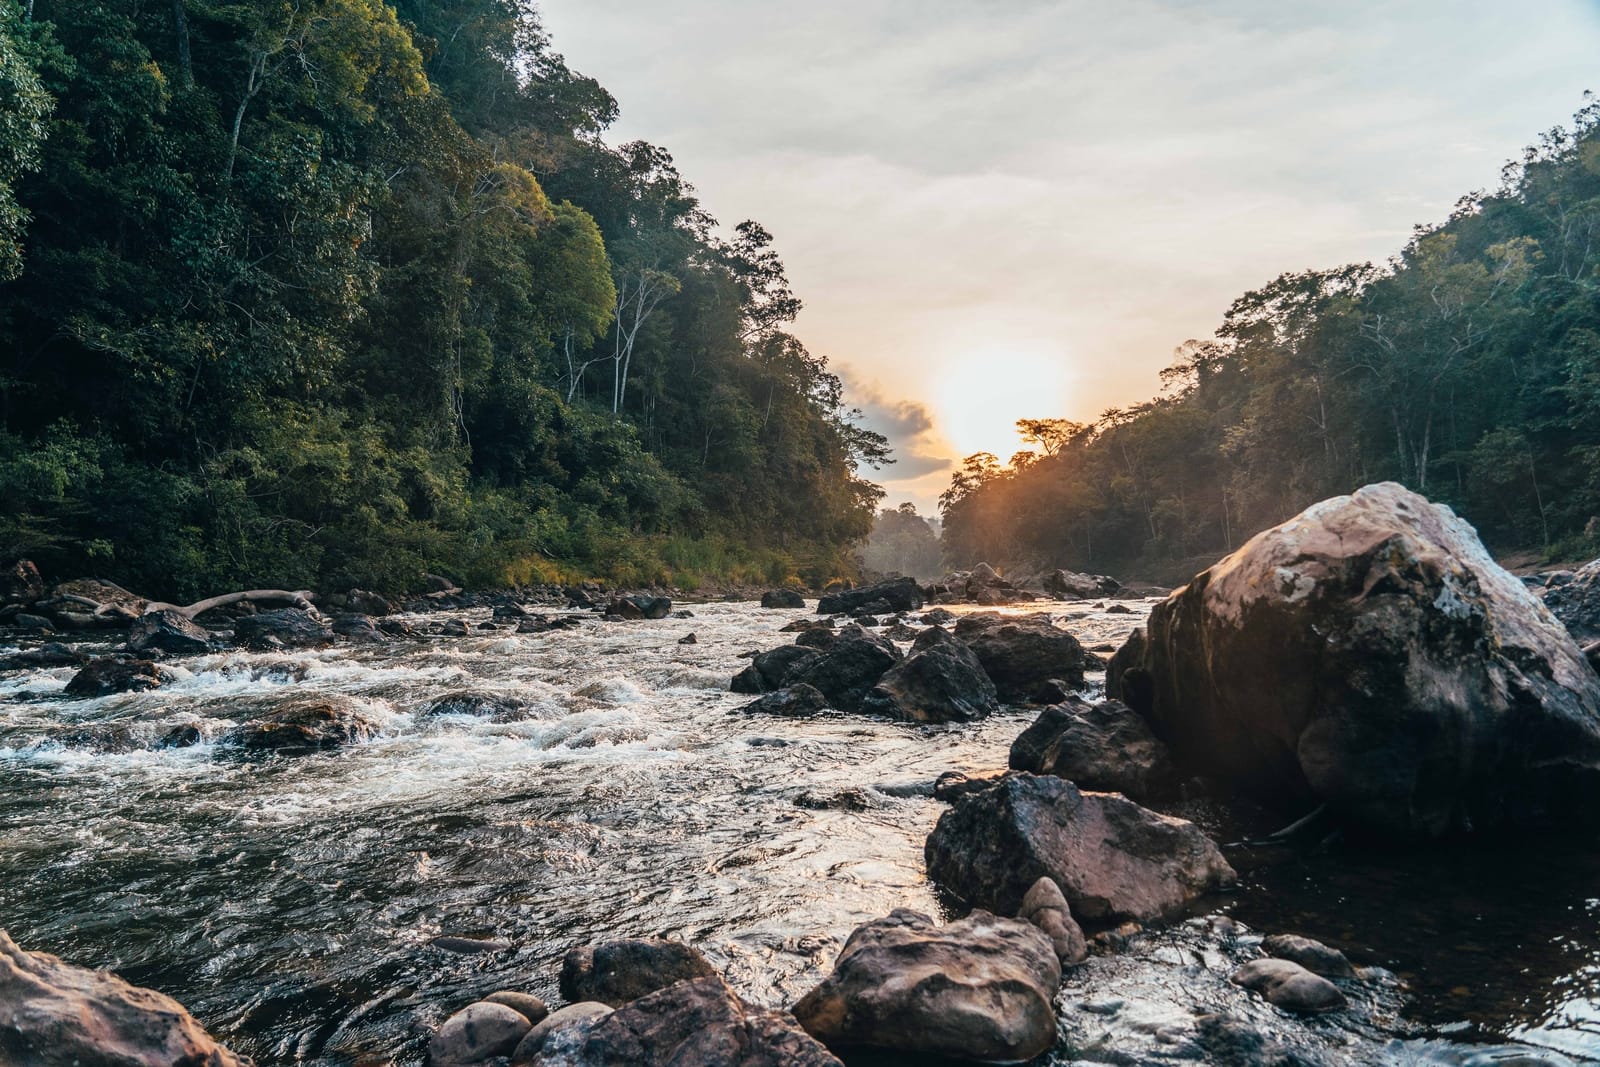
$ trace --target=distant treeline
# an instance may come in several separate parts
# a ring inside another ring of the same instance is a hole
[[[1378,480],[1393,479],[1459,510],[1495,548],[1591,555],[1600,545],[1600,122],[1600,105],[1590,100],[1570,129],[1553,129],[1505,170],[1499,192],[1466,196],[1444,224],[1420,229],[1392,262],[1285,275],[1233,302],[1213,340],[1184,344],[1157,400],[1106,413],[1092,426],[1045,418],[1018,424],[1035,447],[1003,463],[990,453],[968,457],[941,500],[946,561],[966,566],[978,559],[1014,560],[1172,580],[1315,501]]]
[[[800,308],[765,229],[752,222],[721,232],[662,149],[641,142],[612,147],[600,138],[618,111],[613,97],[554,53],[528,0],[265,0],[251,3],[0,0],[0,557],[32,556],[58,575],[91,572],[170,599],[236,585],[407,588],[426,570],[483,583],[605,575],[625,581],[825,577],[847,567],[849,543],[866,535],[881,491],[856,475],[857,464],[886,461],[885,440],[852,424],[836,378],[784,328]]]

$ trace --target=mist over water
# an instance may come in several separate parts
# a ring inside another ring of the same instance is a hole
[[[748,653],[790,640],[778,629],[803,613],[719,602],[693,605],[694,619],[623,624],[599,622],[536,636],[488,631],[479,636],[275,654],[233,652],[173,662],[178,680],[156,691],[79,701],[61,695],[72,668],[0,674],[0,923],[22,946],[116,972],[178,998],[221,1039],[265,1064],[420,1063],[427,1033],[457,1007],[501,987],[553,996],[560,957],[572,944],[620,936],[667,935],[697,944],[746,998],[771,1006],[790,1004],[816,982],[854,926],[901,906],[937,913],[938,902],[923,873],[923,840],[943,809],[926,791],[944,770],[995,770],[1034,711],[1010,709],[974,726],[924,727],[846,716],[791,720],[744,716],[726,684]],[[1478,980],[1503,994],[1470,1002],[1485,1029],[1582,1052],[1584,1012],[1593,1019],[1600,954],[1594,910],[1567,911],[1561,875],[1540,874],[1556,905],[1526,898],[1516,941],[1497,925],[1489,943],[1505,960]],[[1362,897],[1374,874],[1327,857],[1241,868],[1268,891],[1207,901],[1264,928],[1294,918],[1306,928],[1332,916],[1366,934],[1395,901]],[[351,699],[381,725],[379,737],[338,752],[252,759],[216,741],[229,728],[282,703],[310,696]],[[1453,958],[1414,959],[1421,946],[1378,939],[1365,961],[1426,972],[1421,1016],[1447,1023]],[[1149,606],[1111,615],[1087,605],[1050,606],[1087,647],[1119,644]],[[429,945],[440,934],[501,939],[514,947],[502,953],[460,956]],[[1564,950],[1539,953],[1530,974],[1517,974],[1516,944],[1561,936]],[[189,748],[160,748],[162,738],[180,726],[197,726],[205,742]],[[799,806],[851,789],[865,790],[851,811]],[[1442,891],[1398,880],[1380,895],[1432,900]],[[1444,945],[1460,935],[1448,909],[1429,937]],[[1492,891],[1472,890],[1493,909],[1506,906]],[[1341,930],[1304,929],[1338,941]],[[472,626],[488,613],[462,612]]]

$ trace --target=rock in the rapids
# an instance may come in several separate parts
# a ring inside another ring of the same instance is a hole
[[[212,635],[181,612],[173,609],[163,609],[142,615],[130,625],[126,646],[131,653],[144,654],[154,651],[176,655],[199,654],[211,650]]]
[[[781,633],[787,632],[802,633],[813,631],[828,631],[834,629],[834,623],[832,619],[799,618],[791,621],[777,631]]]
[[[378,723],[355,702],[346,698],[322,697],[291,702],[232,729],[223,738],[224,742],[249,750],[289,755],[330,749],[367,740],[378,734]]]
[[[0,571],[0,605],[29,604],[41,599],[45,593],[45,584],[37,566],[30,560],[17,560]]]
[[[805,607],[805,601],[803,596],[800,592],[790,589],[779,589],[765,592],[761,597],[760,606],[765,609],[800,609]]]
[[[945,608],[935,608],[919,617],[918,622],[926,626],[945,626],[955,623],[959,617]]]
[[[510,990],[499,990],[484,997],[482,1002],[506,1006],[522,1015],[532,1024],[537,1024],[550,1015],[548,1007],[542,998],[532,994]]]
[[[131,985],[109,973],[72,966],[49,954],[24,951],[0,930],[0,1062],[35,1067],[249,1067],[250,1061],[217,1044],[179,1003],[155,991]]]
[[[538,1067],[791,1067],[842,1067],[838,1060],[783,1013],[761,1009],[744,1003],[719,977],[708,977],[676,984],[635,1001],[590,1023],[581,1040],[573,1041],[554,1034],[543,1041],[541,1050],[524,1061],[520,1049],[513,1062]]]
[[[1007,702],[1025,701],[1043,683],[1051,679],[1063,679],[1074,685],[1082,685],[1086,663],[1083,647],[1071,634],[1053,625],[1048,615],[1040,614],[1012,617],[984,613],[964,616],[955,624],[955,635],[970,646],[997,689],[1000,700]]]
[[[60,642],[48,642],[35,648],[24,650],[0,659],[0,671],[32,669],[42,667],[80,665],[86,662],[90,657]]]
[[[838,639],[838,633],[831,628],[822,628],[809,630],[799,633],[795,639],[795,645],[824,651],[833,647]]]
[[[1252,961],[1236,969],[1229,978],[1233,983],[1263,996],[1269,1003],[1288,1011],[1309,1014],[1318,1014],[1343,1008],[1347,1002],[1345,996],[1334,983],[1287,959],[1268,958]]]
[[[879,601],[885,603],[887,611],[905,611],[921,609],[923,602],[921,590],[914,578],[898,578],[858,588],[831,593],[819,598],[817,614],[847,614]]]
[[[1043,580],[1043,586],[1046,592],[1057,598],[1074,600],[1091,599],[1112,595],[1120,590],[1120,584],[1115,579],[1100,575],[1092,575],[1058,569],[1046,575]]]
[[[1190,822],[1150,811],[1116,793],[1085,793],[1063,778],[1018,773],[1006,775],[992,788],[960,797],[939,820],[924,848],[929,876],[969,904],[1004,914],[1016,914],[1028,890],[1043,876],[1054,880],[1069,902],[1074,915],[1093,922],[1146,921],[1172,913],[1193,898],[1234,880],[1235,874],[1213,842]]]
[[[918,635],[906,657],[889,668],[862,701],[862,711],[909,721],[931,723],[966,722],[982,719],[998,709],[995,687],[968,646],[944,630],[931,628]]]
[[[1000,918],[981,910],[940,928],[924,915],[901,908],[852,932],[830,975],[795,1006],[794,1013],[801,1026],[832,1049],[871,1048],[903,1053],[995,1062],[1015,1062],[1033,1058],[1053,1046],[1056,1034],[1055,997],[1061,981],[1061,968],[1049,938],[1029,922]]]
[[[788,684],[788,679],[809,663],[819,658],[821,654],[816,650],[798,645],[784,645],[755,655],[748,667],[735,676],[730,684],[730,690],[735,693],[756,694],[770,692]]]
[[[594,1026],[614,1012],[608,1005],[590,1002],[581,1002],[558,1009],[532,1028],[512,1052],[511,1063],[517,1067],[526,1067],[533,1064],[548,1064],[552,1067],[573,1067],[575,1062],[572,1058],[582,1046]],[[541,1059],[542,1054],[549,1058]]]
[[[1068,702],[1045,708],[1036,721],[1020,734],[1010,747],[1009,764],[1012,769],[1067,778],[1085,790],[1120,792],[1137,801],[1170,793],[1177,780],[1166,746],[1157,739],[1142,718],[1118,700],[1091,705],[1073,696]]]
[[[1318,975],[1328,978],[1353,978],[1357,976],[1357,972],[1344,953],[1313,939],[1293,934],[1276,934],[1266,938],[1261,947],[1268,956],[1293,962]]]
[[[1588,642],[1600,639],[1600,560],[1594,560],[1538,591],[1544,603],[1580,642]]]
[[[78,698],[94,698],[117,693],[146,691],[157,688],[171,680],[172,674],[150,660],[113,657],[105,657],[89,661],[65,686],[66,695]]]
[[[605,612],[606,617],[628,620],[658,620],[667,618],[673,608],[671,598],[635,594],[617,597],[608,603]]]
[[[1064,967],[1080,964],[1087,956],[1087,943],[1081,928],[1072,916],[1069,905],[1059,887],[1052,879],[1045,877],[1035,882],[1025,895],[1017,917],[1036,926],[1050,939],[1060,964]]]
[[[682,980],[714,976],[718,973],[694,947],[678,942],[656,938],[621,940],[571,948],[564,958],[559,983],[561,996],[570,1002],[591,1001],[617,1007]]]
[[[375,617],[381,617],[394,613],[395,605],[382,595],[357,588],[351,588],[346,595],[347,605],[349,611]]]
[[[803,683],[776,690],[745,706],[740,710],[750,714],[769,714],[790,717],[798,717],[818,714],[827,708],[827,698],[813,686]]]
[[[1115,656],[1107,688],[1145,717],[1185,768],[1284,801],[1318,798],[1340,816],[1386,834],[1423,837],[1600,818],[1600,679],[1564,628],[1525,586],[1494,563],[1468,525],[1449,511],[1396,484],[1383,483],[1325,501],[1257,536],[1156,607],[1135,650]]]
[[[889,669],[901,660],[901,653],[890,641],[872,634],[858,626],[840,628],[836,642],[821,655],[788,673],[785,679],[787,685],[805,683],[822,692],[832,707],[845,711],[858,711],[865,697]]]
[[[510,1007],[499,1003],[477,1002],[455,1013],[436,1032],[429,1044],[429,1067],[475,1067],[495,1058],[509,1056],[532,1028],[534,1022]]]
[[[384,640],[384,634],[378,627],[374,619],[369,615],[351,612],[338,614],[334,616],[331,622],[331,628],[335,634],[356,642],[376,642]]]
[[[293,608],[284,608],[243,616],[234,622],[236,638],[243,644],[255,649],[300,648],[324,647],[333,643],[335,633],[326,622],[309,612]]]

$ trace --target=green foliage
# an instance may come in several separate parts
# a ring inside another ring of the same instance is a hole
[[[87,0],[35,0],[32,23],[0,18],[0,276],[0,453],[0,555],[36,554],[56,573],[99,572],[153,595],[175,597],[240,585],[411,587],[425,570],[483,583],[609,576],[630,580],[782,579],[807,566],[828,577],[870,523],[878,492],[856,468],[887,461],[883,440],[856,427],[825,364],[780,329],[799,309],[765,229],[747,222],[725,243],[664,150],[641,142],[611,148],[599,136],[617,112],[603,88],[565,67],[525,0],[315,0],[130,6]]]
[[[1581,552],[1600,524],[1600,195],[1600,105],[1589,103],[1570,129],[1549,132],[1508,170],[1497,194],[1466,198],[1443,225],[1420,229],[1402,253],[1382,269],[1365,264],[1282,276],[1233,302],[1213,340],[1187,343],[1164,374],[1163,396],[1077,429],[1058,420],[1025,420],[1019,425],[1041,449],[1002,467],[994,456],[970,457],[941,501],[946,557],[954,565],[1004,557],[1179,581],[1265,526],[1281,521],[1314,501],[1383,479],[1398,480],[1463,512],[1493,546]]]

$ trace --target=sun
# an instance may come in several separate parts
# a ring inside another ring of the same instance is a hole
[[[1067,376],[1060,358],[1037,352],[1009,351],[971,356],[943,369],[935,391],[937,425],[960,456],[986,451],[995,454],[1003,463],[1024,446],[1014,427],[1017,419],[1060,415]]]

